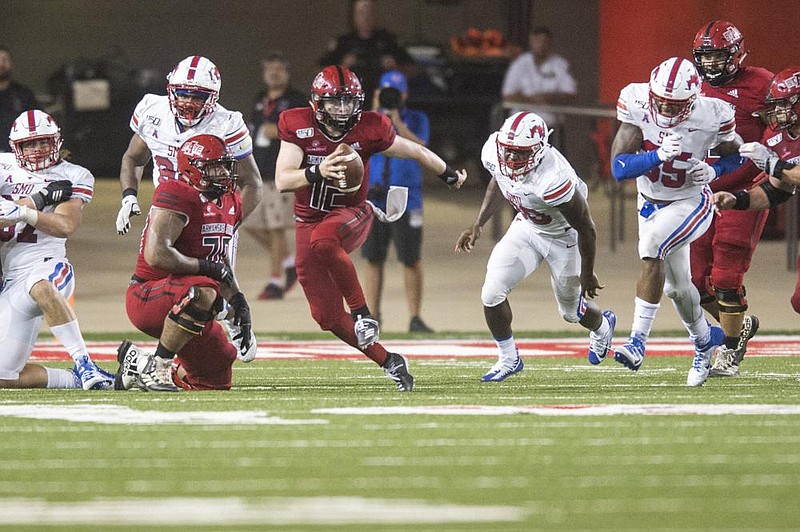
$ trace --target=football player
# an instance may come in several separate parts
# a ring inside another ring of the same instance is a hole
[[[335,187],[344,168],[345,157],[338,147],[345,143],[351,146],[365,162],[376,152],[391,157],[414,159],[451,187],[460,188],[467,176],[466,170],[455,171],[430,149],[396,135],[388,117],[377,112],[363,111],[364,95],[358,76],[344,66],[331,65],[319,72],[312,83],[310,106],[287,110],[281,114],[278,126],[281,143],[276,166],[276,185],[280,191],[295,191],[294,209],[296,221],[296,269],[314,319],[322,329],[330,331],[380,365],[401,391],[412,391],[414,378],[408,373],[406,360],[400,354],[390,353],[379,343],[379,324],[370,313],[354,266],[348,254],[362,245],[369,233],[375,212],[367,201],[368,179],[364,179],[358,191],[347,194]],[[343,298],[350,311],[349,315],[342,306]]]
[[[102,389],[111,387],[112,376],[97,367],[90,358],[74,311],[68,302],[75,289],[74,270],[66,256],[66,240],[80,227],[83,207],[93,198],[94,178],[87,169],[61,159],[61,131],[51,116],[39,110],[24,111],[13,123],[9,141],[13,153],[0,153],[0,271],[5,273],[5,283],[0,285],[0,388],[67,388]],[[43,320],[75,362],[72,372],[28,363]]]
[[[123,156],[120,171],[120,180],[122,191],[122,204],[116,220],[118,234],[126,234],[131,226],[130,218],[141,214],[137,194],[144,167],[152,157],[154,186],[177,178],[177,150],[187,139],[200,134],[210,134],[223,138],[239,164],[239,185],[241,189],[244,216],[250,213],[260,201],[261,179],[252,152],[252,140],[241,113],[228,110],[218,103],[221,81],[220,73],[214,63],[205,57],[194,55],[186,58],[177,64],[167,77],[167,95],[146,94],[137,105],[129,123],[134,133]]]
[[[715,193],[714,197],[715,205],[721,210],[727,209],[744,210],[763,210],[771,208],[789,199],[800,184],[800,97],[800,66],[794,66],[783,70],[776,74],[771,81],[766,98],[766,108],[760,113],[767,121],[769,128],[765,133],[761,143],[753,142],[743,144],[740,148],[740,154],[749,158],[770,177],[760,185],[745,191]],[[800,275],[790,301],[794,310],[800,314]],[[796,268],[800,274],[800,257]],[[723,218],[729,216],[733,212],[726,212]]]
[[[740,165],[738,149],[741,142],[735,131],[734,111],[725,101],[700,95],[700,78],[692,62],[673,56],[652,69],[649,83],[632,83],[622,89],[617,104],[617,117],[621,124],[612,144],[612,173],[617,180],[637,178],[638,199],[639,256],[642,261],[641,273],[637,283],[634,315],[630,337],[625,345],[616,349],[614,359],[635,372],[644,360],[645,348],[663,293],[671,299],[694,344],[694,359],[687,377],[687,386],[698,386],[704,383],[709,373],[711,357],[716,347],[724,343],[725,335],[720,327],[709,325],[705,318],[697,289],[691,284],[689,244],[701,236],[710,226],[713,216],[710,182]],[[721,158],[712,166],[702,160],[711,148]]]
[[[763,211],[739,211],[714,219],[708,231],[690,245],[692,280],[701,295],[701,304],[719,323],[725,333],[725,344],[717,349],[714,363],[709,376],[734,376],[739,374],[738,366],[745,354],[747,343],[755,334],[759,326],[758,317],[745,315],[748,308],[743,281],[765,224],[768,212]],[[701,94],[727,101],[734,110],[737,134],[747,143],[761,140],[766,125],[753,113],[762,108],[772,73],[766,69],[743,65],[747,53],[742,34],[735,26],[728,22],[716,20],[701,27],[693,42],[694,63],[702,79]],[[711,192],[744,190],[753,186],[753,180],[761,172],[754,164],[748,163],[710,183]]]
[[[242,220],[241,198],[235,187],[237,162],[221,137],[204,134],[192,137],[184,142],[177,153],[179,179],[165,180],[155,190],[152,205],[146,221],[136,267],[126,295],[126,307],[129,319],[141,331],[160,340],[154,353],[147,353],[125,340],[118,349],[119,368],[115,385],[118,390],[135,386],[150,391],[231,389],[232,363],[238,358],[247,362],[255,357],[255,339],[252,335],[249,306],[236,281],[227,255],[235,228]],[[215,317],[230,306],[243,348],[238,352]]]
[[[499,382],[522,370],[524,365],[516,346],[511,327],[512,311],[507,298],[509,293],[544,262],[549,265],[553,291],[560,314],[567,322],[578,323],[591,332],[588,359],[594,365],[604,360],[610,348],[616,321],[614,311],[602,311],[592,299],[602,287],[594,271],[596,243],[596,230],[587,205],[587,187],[562,154],[548,143],[550,131],[541,117],[531,112],[518,112],[507,118],[500,130],[489,136],[482,149],[482,163],[492,176],[475,222],[461,233],[455,247],[455,252],[470,252],[481,235],[483,227],[500,207],[504,197],[517,211],[514,221],[491,253],[481,294],[486,322],[498,349],[498,360],[480,380],[484,382]]]

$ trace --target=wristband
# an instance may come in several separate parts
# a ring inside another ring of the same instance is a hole
[[[127,188],[122,191],[122,198],[124,198],[131,195],[135,197],[137,196],[138,192],[136,189],[132,188]]]
[[[437,177],[449,186],[454,184],[458,182],[458,177],[456,174],[454,169],[447,163],[445,170],[440,174]]]
[[[736,202],[733,207],[734,210],[747,210],[749,207],[751,199],[750,195],[748,191],[739,191],[734,193],[733,193],[736,199]]]
[[[305,178],[310,184],[314,184],[320,182],[323,178],[322,174],[320,173],[318,165],[313,165],[305,168]]]

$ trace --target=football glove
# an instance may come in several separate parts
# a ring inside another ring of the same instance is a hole
[[[739,148],[739,154],[752,160],[757,167],[769,175],[775,176],[770,172],[774,172],[775,166],[779,158],[776,153],[756,141],[742,144]]]
[[[232,339],[238,349],[237,357],[244,362],[250,362],[255,358],[256,352],[255,345],[253,341],[251,315],[249,306],[243,293],[238,292],[230,298],[229,303],[234,310],[233,323],[234,327],[239,327],[239,332]]]
[[[694,185],[705,185],[711,182],[717,178],[716,172],[713,167],[712,167],[705,162],[696,158],[689,158],[687,162],[692,165],[687,172],[687,175]]]
[[[138,203],[136,196],[131,194],[123,197],[121,201],[121,208],[117,216],[116,223],[116,227],[118,234],[122,235],[127,233],[131,226],[130,218],[133,216],[137,216],[141,215],[141,209]]]
[[[234,275],[233,271],[228,264],[220,262],[214,262],[200,258],[198,274],[216,280],[229,286],[232,286],[234,282]]]
[[[0,198],[0,223],[5,226],[12,225],[21,222],[27,223],[31,225],[35,225],[38,219],[38,211],[23,205],[19,205],[11,201]]]
[[[662,144],[657,150],[657,154],[660,160],[663,162],[671,161],[681,153],[681,135],[671,134],[666,135],[662,142]]]
[[[72,183],[67,180],[59,180],[48,183],[48,185],[39,191],[31,195],[30,198],[33,202],[37,210],[41,210],[46,206],[56,204],[70,199],[72,195]]]

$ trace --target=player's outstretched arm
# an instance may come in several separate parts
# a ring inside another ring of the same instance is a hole
[[[493,177],[487,186],[483,201],[477,217],[475,223],[471,226],[462,231],[457,240],[455,248],[455,253],[466,252],[471,252],[476,242],[480,237],[482,232],[482,228],[505,201],[494,177]]]
[[[435,174],[450,187],[459,190],[467,178],[467,173],[465,169],[455,170],[445,163],[445,161],[435,153],[423,145],[415,143],[397,135],[393,144],[388,148],[382,152],[386,156],[405,159],[412,159],[416,160],[426,169]]]
[[[605,288],[600,283],[594,271],[596,252],[596,228],[590,213],[586,199],[576,192],[569,201],[556,207],[568,223],[576,230],[578,237],[578,249],[581,256],[581,269],[580,278],[583,295],[590,298],[596,297],[600,289]]]
[[[138,203],[137,197],[139,185],[142,177],[144,167],[150,159],[151,153],[145,142],[138,134],[134,134],[131,139],[122,159],[120,170],[120,182],[122,194],[121,207],[116,218],[116,228],[119,234],[126,234],[131,227],[130,218],[141,214],[141,209]]]

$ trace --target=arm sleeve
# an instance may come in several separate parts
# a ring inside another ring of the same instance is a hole
[[[612,174],[618,181],[637,177],[642,175],[651,169],[661,164],[661,161],[658,156],[657,150],[653,150],[638,154],[623,153],[618,155],[613,159],[611,167]]]

